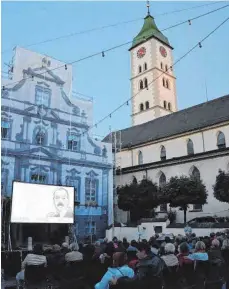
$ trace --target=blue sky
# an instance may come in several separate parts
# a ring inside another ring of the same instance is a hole
[[[2,2],[2,51],[10,49],[17,45],[22,46],[71,33],[129,20],[140,18],[146,15],[146,2],[89,2],[85,2]],[[206,101],[206,81],[209,100],[229,93],[229,39],[228,35],[229,21],[204,43],[202,49],[198,48],[176,66],[174,70],[177,78],[177,94],[179,110]],[[98,121],[130,97],[130,58],[128,45],[108,53],[105,57],[97,56],[79,63],[73,66],[74,83],[73,87],[75,91],[94,97],[94,122]],[[131,23],[79,35],[47,43],[29,47],[29,49],[46,54],[65,62],[73,61],[89,55],[132,40],[140,30],[143,24],[143,19]],[[187,24],[169,30],[164,33],[168,38],[174,49],[173,53],[175,61],[225,19],[229,16],[229,7],[192,22],[191,27]],[[225,5],[225,2],[163,16],[155,16],[162,13],[180,9],[184,9],[203,4],[207,4],[211,2],[157,2],[153,1],[150,9],[159,28],[163,29],[181,21],[188,19]],[[108,119],[101,123],[93,133],[100,135],[107,135],[110,126],[112,130],[128,127],[131,123],[130,112],[130,106],[125,106]],[[12,51],[2,54],[2,63],[10,60],[12,56]],[[7,67],[2,65],[2,70],[6,71]]]

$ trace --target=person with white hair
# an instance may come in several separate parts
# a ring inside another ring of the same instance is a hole
[[[203,261],[208,261],[209,258],[207,253],[205,252],[206,248],[205,243],[201,241],[198,241],[195,246],[195,252],[189,255],[188,258],[194,261],[196,260]]]
[[[178,261],[177,257],[175,255],[175,248],[174,244],[170,243],[167,243],[164,248],[165,253],[166,254],[161,257],[165,262],[168,267],[170,267],[177,266],[179,262]]]
[[[65,261],[67,262],[71,262],[82,261],[83,259],[83,254],[78,251],[79,249],[78,243],[77,242],[75,243],[71,243],[69,247],[71,251],[65,255]]]

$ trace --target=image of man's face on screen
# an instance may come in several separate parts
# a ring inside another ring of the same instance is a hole
[[[69,196],[67,190],[66,190],[63,188],[58,188],[54,193],[54,203],[56,210],[60,213],[67,210],[69,205]]]

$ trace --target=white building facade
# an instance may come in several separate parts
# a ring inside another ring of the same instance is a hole
[[[193,175],[202,179],[208,191],[207,205],[190,205],[189,211],[187,215],[188,220],[198,216],[217,215],[221,216],[229,215],[228,204],[219,202],[214,198],[212,186],[214,185],[219,169],[229,171],[229,95],[192,107],[177,112],[176,80],[173,70],[172,48],[168,40],[158,29],[152,16],[148,14],[144,20],[144,24],[140,32],[134,39],[130,49],[131,57],[132,110],[132,127],[115,132],[117,141],[115,147],[121,148],[116,154],[116,187],[132,182],[134,176],[139,181],[146,177],[161,186],[172,177],[184,175]],[[116,203],[116,220],[123,223],[127,221],[127,213],[118,209]],[[166,215],[168,208],[165,204],[156,210],[162,214],[158,216]],[[177,211],[177,222],[183,222],[183,212]],[[112,138],[107,136],[105,142]]]
[[[76,235],[81,238],[94,234],[97,238],[104,237],[106,227],[113,222],[113,178],[111,145],[92,139],[92,132],[90,128],[93,122],[93,99],[83,99],[74,96],[72,89],[72,67],[49,57],[17,47],[15,51],[13,62],[11,79],[2,79],[2,110],[1,121],[2,143],[2,163],[1,167],[2,175],[1,181],[2,187],[2,194],[10,196],[12,192],[12,181],[17,180],[25,182],[59,185],[75,186],[75,201],[81,204],[75,207],[75,223]],[[19,223],[19,229],[15,229],[23,242],[23,233]],[[94,207],[89,205],[94,203]]]

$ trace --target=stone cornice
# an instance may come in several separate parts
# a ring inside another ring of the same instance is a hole
[[[17,114],[26,116],[38,119],[40,120],[41,118],[38,114],[32,113],[28,111],[24,110],[21,110],[14,107],[4,106],[4,105],[0,108],[2,108],[2,111],[12,112]],[[45,116],[41,119],[52,122],[55,121],[56,123],[68,125],[68,126],[70,125],[70,121],[68,121],[58,118],[60,119],[55,119]],[[73,121],[71,121],[71,126],[73,126],[87,129],[90,127],[86,124],[82,123],[77,123]]]

